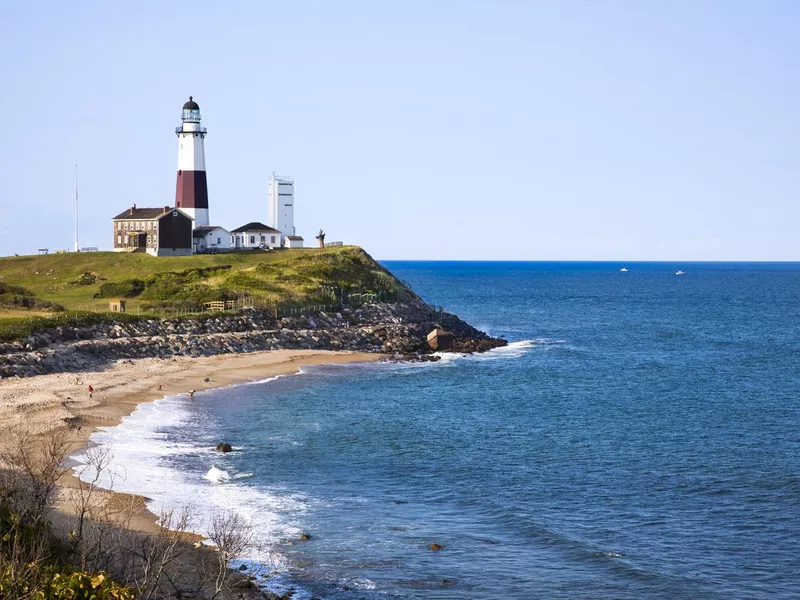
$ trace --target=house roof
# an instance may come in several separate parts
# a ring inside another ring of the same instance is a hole
[[[126,219],[134,219],[143,220],[156,219],[160,217],[164,214],[175,209],[169,207],[147,208],[138,208],[134,206],[134,207],[128,209],[111,219],[113,220]]]
[[[285,238],[294,241],[304,241],[304,238],[301,236],[288,236]]]
[[[227,233],[226,229],[220,226],[199,226],[193,230],[193,238],[201,238],[205,236],[213,231],[217,229],[221,229]]]
[[[258,222],[251,222],[231,231],[231,233],[256,232],[281,233],[279,231],[273,228],[267,226],[262,223]]]

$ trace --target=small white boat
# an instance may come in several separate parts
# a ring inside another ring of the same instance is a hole
[[[628,272],[628,269],[625,267],[624,267],[619,270],[622,272]]]
[[[679,275],[683,275],[686,273],[684,272],[685,271],[679,270],[674,274]]]

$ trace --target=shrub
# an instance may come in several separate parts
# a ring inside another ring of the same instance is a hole
[[[108,574],[102,571],[93,575],[82,571],[67,572],[56,572],[53,576],[47,587],[46,591],[40,592],[35,596],[36,600],[66,599],[73,600],[133,600],[135,596],[132,590],[117,583],[110,578]]]
[[[55,312],[65,311],[64,307],[58,304],[40,299],[32,292],[24,288],[0,282],[0,306],[9,308],[28,309],[43,309]]]
[[[176,305],[180,303],[197,306],[205,302],[234,299],[235,294],[226,288],[209,286],[203,281],[230,269],[231,265],[222,265],[213,267],[186,270],[181,272],[169,272],[156,274],[148,278],[145,282],[145,288],[140,298],[157,303],[167,302]]]
[[[145,288],[145,282],[139,279],[128,279],[117,282],[108,282],[101,285],[99,290],[95,297],[98,298],[132,298],[141,294]]]
[[[262,279],[257,278],[245,273],[235,273],[225,279],[225,285],[233,289],[249,290],[272,291],[280,291],[280,289],[274,284]]]
[[[87,271],[81,274],[76,280],[69,282],[70,284],[75,285],[91,285],[95,283],[100,280],[106,279],[97,274],[92,272]]]

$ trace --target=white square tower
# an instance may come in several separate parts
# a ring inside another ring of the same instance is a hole
[[[286,237],[295,235],[294,219],[294,182],[292,177],[278,176],[273,173],[269,180],[268,197],[268,225],[281,232],[281,243],[282,245]]]

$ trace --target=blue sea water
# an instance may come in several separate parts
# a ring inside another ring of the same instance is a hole
[[[115,488],[148,494],[153,507],[191,505],[206,520],[213,511],[235,509],[251,520],[266,552],[253,557],[280,571],[271,585],[296,588],[298,598],[357,599],[578,598],[800,598],[800,264],[698,263],[564,263],[386,262],[386,266],[429,301],[510,342],[510,347],[475,356],[450,356],[434,364],[378,364],[318,367],[295,376],[214,390],[143,405],[118,427],[96,434],[95,440],[110,447],[119,474]],[[212,448],[220,439],[234,443],[235,452],[222,456]],[[300,531],[312,534],[309,541],[296,541]]]

